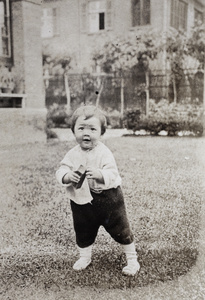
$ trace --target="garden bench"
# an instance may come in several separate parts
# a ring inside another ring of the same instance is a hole
[[[0,93],[0,107],[7,107],[20,108],[24,108],[25,106],[26,94],[8,93]]]

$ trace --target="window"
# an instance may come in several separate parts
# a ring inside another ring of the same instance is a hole
[[[0,0],[0,57],[7,58],[11,58],[11,39],[10,24],[11,26],[10,17],[10,13],[9,0]]]
[[[111,4],[111,0],[107,0],[89,1],[82,0],[81,3],[81,31],[92,33],[94,33],[109,29],[112,27],[112,19]]]
[[[56,8],[44,8],[43,11],[42,21],[42,25],[41,34],[42,38],[50,38],[55,36],[59,34],[58,17],[58,9]]]
[[[150,0],[133,0],[132,3],[132,26],[138,26],[149,25],[150,23],[150,15],[151,17],[150,8]]]
[[[106,8],[105,1],[90,1],[88,5],[89,17],[88,15],[89,25],[89,31],[90,33],[97,32],[100,30],[104,30],[105,28],[105,14]]]
[[[187,18],[188,6],[186,2],[178,0],[172,0],[171,5],[171,26],[178,30],[186,30],[187,28]]]
[[[195,9],[194,12],[195,25],[200,24],[202,24],[204,19],[203,12],[198,10],[199,9]]]

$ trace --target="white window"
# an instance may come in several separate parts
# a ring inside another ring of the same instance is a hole
[[[11,57],[11,45],[10,22],[10,13],[9,0],[0,0],[0,57],[9,58]]]
[[[150,0],[133,0],[132,3],[132,26],[138,26],[149,25],[150,23],[150,18],[151,14],[150,9]]]
[[[56,8],[44,8],[43,10],[42,23],[41,34],[42,38],[50,38],[55,36],[59,34],[58,17],[58,9]]]
[[[81,3],[81,30],[85,32],[92,33],[100,32],[101,31],[110,29],[112,27],[112,23],[111,0],[104,0],[88,1],[82,0]]]
[[[105,19],[106,5],[105,1],[92,1],[88,3],[88,17],[89,31],[90,33],[97,32],[100,30],[104,30],[105,28]]]

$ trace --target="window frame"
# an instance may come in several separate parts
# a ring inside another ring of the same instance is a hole
[[[88,32],[91,34],[101,32],[105,30],[105,26],[106,10],[106,0],[93,0],[88,2],[88,12],[87,16],[88,22]],[[100,7],[96,10],[92,10],[90,6],[91,3],[95,3],[93,2],[100,3],[104,3],[104,8],[100,8]],[[97,30],[91,31],[91,20],[93,16],[97,17]],[[103,14],[104,14],[103,22],[104,24],[104,28],[100,29],[100,15]]]
[[[11,67],[13,64],[13,49],[12,32],[12,26],[11,9],[11,1],[7,0],[2,0],[0,1],[5,3],[6,11],[4,15],[4,21],[6,18],[7,30],[6,28],[7,34],[5,35],[5,39],[6,37],[8,41],[8,55],[0,55],[0,63],[3,63],[4,66]]]
[[[132,27],[136,27],[149,26],[151,25],[151,0],[149,0],[149,7],[147,8],[146,9],[145,0],[138,0],[139,4],[139,8],[138,9],[134,6],[137,6],[136,1],[137,0],[132,0],[131,11],[132,9]],[[148,11],[149,19],[149,21],[147,22],[145,22],[145,16]],[[137,18],[136,20],[135,15],[139,16],[139,18]],[[135,13],[136,11],[136,15]]]
[[[177,30],[183,30],[187,31],[188,23],[188,2],[185,0],[171,0],[170,17],[170,26],[176,29]],[[183,16],[179,14],[183,11],[185,12]],[[184,10],[182,10],[182,5],[184,5]],[[179,26],[183,23],[184,21],[184,26]]]
[[[202,25],[204,22],[204,12],[196,7],[194,7],[194,25],[196,26],[199,21],[197,17],[196,19],[196,14],[197,16],[200,15],[202,16]]]
[[[112,30],[113,24],[112,4],[111,0],[81,0],[80,3],[80,28],[81,32],[90,35],[95,34],[99,34],[105,32],[109,30]],[[90,12],[89,7],[90,3],[93,2],[97,2],[99,1],[104,2],[104,5],[105,9],[103,10],[99,10],[99,11],[95,13],[97,14],[98,12],[99,16],[98,30],[94,31],[90,31],[90,15],[94,12]],[[100,29],[100,14],[101,14],[104,13],[104,29]]]
[[[55,38],[55,37],[60,35],[59,17],[59,7],[55,7],[57,6],[53,7],[43,7],[42,10],[42,25],[41,38],[44,39],[50,39]],[[52,25],[52,35],[48,36],[43,36],[43,24],[45,21],[46,20],[49,20],[50,18]],[[46,18],[44,21],[44,17],[43,14],[44,10],[48,10],[47,11],[51,10],[51,16],[47,16]]]

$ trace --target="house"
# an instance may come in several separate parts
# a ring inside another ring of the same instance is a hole
[[[205,0],[117,0],[44,0],[42,7],[42,29],[43,47],[45,52],[53,53],[53,55],[67,53],[71,55],[73,62],[73,69],[77,71],[92,71],[91,54],[96,45],[100,45],[105,36],[112,38],[122,35],[127,35],[131,32],[135,32],[140,28],[153,28],[165,31],[170,27],[185,31],[189,34],[194,24],[204,21],[205,4]]]
[[[46,113],[45,106],[45,94],[43,85],[42,66],[42,51],[41,28],[41,0],[0,0],[0,134],[1,144],[24,143],[40,140],[45,140],[46,134],[37,130],[45,125],[45,117]],[[7,79],[8,78],[7,82],[9,86],[13,85],[12,92],[8,92],[3,91],[3,85]]]
[[[23,83],[24,87],[22,88],[21,93],[25,93],[27,97],[25,102],[25,106],[31,108],[41,108],[45,107],[45,103],[43,91],[42,68],[42,48],[40,19],[41,11],[41,0],[30,0],[32,1],[24,0],[0,0],[0,65],[12,71],[15,80],[14,85],[18,86]],[[1,79],[0,81],[0,89],[1,87]]]

